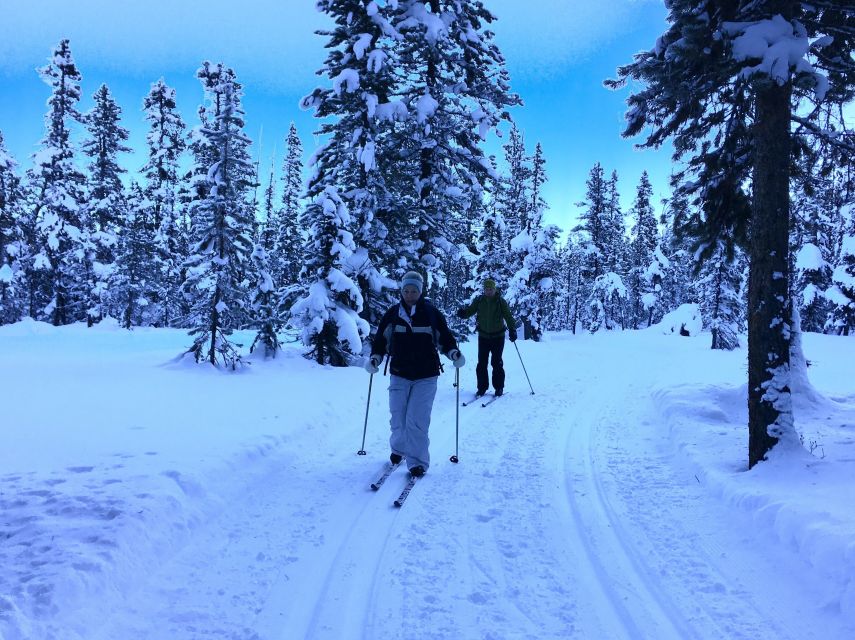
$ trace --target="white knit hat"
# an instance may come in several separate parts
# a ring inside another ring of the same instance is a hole
[[[418,272],[412,271],[408,271],[403,277],[401,281],[401,289],[408,285],[413,286],[418,290],[420,295],[423,291],[423,278]]]

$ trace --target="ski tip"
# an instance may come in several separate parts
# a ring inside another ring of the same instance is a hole
[[[403,503],[400,501],[399,500],[395,500],[393,504],[394,507],[397,508],[401,508]]]
[[[371,484],[369,488],[373,491],[378,491],[380,487],[379,485],[375,484]]]

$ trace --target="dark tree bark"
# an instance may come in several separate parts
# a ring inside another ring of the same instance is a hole
[[[788,287],[789,253],[789,208],[791,87],[790,83],[780,86],[768,80],[756,86],[754,131],[753,196],[750,238],[748,374],[749,468],[764,459],[767,453],[778,441],[781,426],[793,424],[789,383],[789,362],[791,313]]]

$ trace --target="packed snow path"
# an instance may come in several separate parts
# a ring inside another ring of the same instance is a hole
[[[669,447],[668,435],[657,422],[651,401],[650,362],[679,373],[683,356],[679,350],[659,355],[598,350],[592,341],[574,350],[575,361],[529,367],[538,394],[531,396],[513,349],[506,350],[510,394],[486,409],[476,405],[460,409],[460,464],[453,465],[455,394],[447,374],[441,378],[432,427],[432,467],[400,511],[391,506],[406,477],[400,468],[376,494],[368,489],[386,459],[385,379],[376,377],[367,457],[356,457],[359,431],[325,424],[294,437],[276,463],[274,471],[260,475],[212,519],[199,525],[180,553],[151,568],[127,600],[127,609],[92,626],[91,638],[373,639],[387,637],[515,639],[576,638],[826,639],[852,637],[839,617],[816,618],[823,605],[821,579],[787,547],[754,534],[751,519],[714,499]],[[525,344],[522,352],[533,355],[538,346]]]

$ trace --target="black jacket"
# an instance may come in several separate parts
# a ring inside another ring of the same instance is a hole
[[[388,309],[381,320],[372,345],[372,355],[383,355],[387,353],[391,354],[390,367],[391,374],[411,380],[416,380],[436,376],[440,374],[440,364],[437,347],[447,356],[452,349],[457,349],[457,342],[448,327],[446,317],[425,298],[420,298],[415,305],[415,310],[411,316],[405,308],[407,305],[403,302],[394,305]]]

